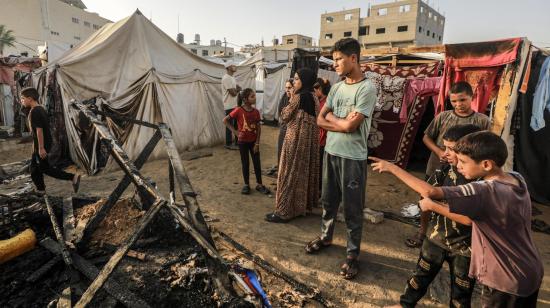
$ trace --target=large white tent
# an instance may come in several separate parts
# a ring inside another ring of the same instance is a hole
[[[208,146],[222,141],[224,137],[223,112],[221,89],[221,78],[225,72],[224,66],[209,61],[193,54],[178,44],[139,12],[138,10],[134,14],[118,22],[105,25],[88,39],[65,54],[46,68],[35,73],[33,83],[40,88],[42,99],[46,99],[47,83],[54,77],[60,89],[65,126],[72,160],[92,173],[97,171],[96,151],[86,151],[83,143],[82,132],[78,125],[78,112],[69,106],[72,100],[82,101],[99,97],[96,101],[99,108],[116,114],[154,123],[164,122],[170,126],[177,146],[180,151],[202,146]],[[135,159],[154,132],[152,129],[136,125],[118,126],[109,120],[109,126],[114,134],[118,137],[131,159]],[[249,67],[239,67],[235,76],[242,87],[254,87],[255,71]],[[159,146],[151,156],[159,157],[165,153]],[[98,136],[88,136],[88,143],[98,144]]]

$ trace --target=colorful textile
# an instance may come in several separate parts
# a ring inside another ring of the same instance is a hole
[[[533,103],[532,115],[530,123],[531,128],[535,131],[537,131],[545,127],[544,113],[547,109],[550,113],[550,58],[547,58],[544,63],[542,67],[534,96]]]
[[[378,91],[378,100],[373,115],[373,119],[368,141],[369,152],[373,155],[393,162],[402,167],[406,166],[414,140],[428,101],[427,99],[416,99],[407,109],[407,116],[404,122],[400,122],[400,111],[404,96],[405,87],[407,83],[405,79],[434,77],[438,74],[439,62],[408,67],[395,67],[383,66],[369,63],[362,66],[366,73],[366,77],[374,83]]]
[[[429,77],[427,78],[417,78],[409,80],[405,86],[403,101],[402,106],[400,112],[400,123],[405,123],[407,119],[408,115],[408,109],[418,97],[431,96],[435,104],[437,101],[437,96],[439,93],[442,77]]]
[[[442,82],[437,103],[436,115],[445,110],[445,102],[452,84],[461,81],[466,81],[471,84],[474,91],[474,95],[471,108],[478,112],[484,113],[491,98],[496,96],[499,86],[499,80],[505,65],[514,62],[517,58],[519,46],[521,42],[521,38],[514,39],[478,43],[458,44],[453,44],[445,45],[445,56],[446,56]]]
[[[238,128],[238,143],[242,142],[244,143],[251,142],[255,142],[257,138],[258,125],[261,119],[260,114],[258,110],[254,108],[250,111],[246,111],[242,106],[237,108],[236,108],[230,113],[230,117],[237,120]]]

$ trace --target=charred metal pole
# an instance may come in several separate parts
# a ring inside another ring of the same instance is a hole
[[[44,200],[46,205],[47,211],[50,217],[51,223],[58,243],[59,243],[63,260],[67,266],[72,267],[73,263],[71,258],[70,253],[67,247],[61,230],[53,209],[48,199],[47,195],[44,195]]]

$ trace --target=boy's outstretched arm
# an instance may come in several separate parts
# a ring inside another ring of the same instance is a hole
[[[378,171],[379,173],[386,172],[392,173],[394,175],[400,180],[412,189],[420,194],[423,198],[443,199],[444,197],[443,191],[440,187],[435,187],[407,172],[401,168],[394,164],[376,157],[368,157],[375,162],[371,164],[373,171]]]
[[[450,212],[449,207],[445,204],[433,201],[429,198],[425,198],[420,200],[419,204],[422,211],[430,211],[435,212],[461,224],[470,226],[472,224],[472,220],[468,217],[463,215],[452,213]]]

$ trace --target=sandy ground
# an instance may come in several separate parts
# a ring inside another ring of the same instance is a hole
[[[320,233],[320,210],[316,210],[313,215],[295,220],[287,224],[271,224],[264,221],[265,214],[273,210],[275,199],[255,192],[248,196],[241,195],[242,179],[239,155],[238,151],[229,151],[219,146],[213,148],[213,156],[184,162],[184,166],[196,191],[201,209],[211,218],[215,218],[211,225],[227,234],[272,264],[305,283],[318,287],[339,307],[377,307],[396,303],[408,277],[414,268],[419,250],[407,248],[403,243],[404,239],[415,231],[414,227],[387,219],[381,224],[375,225],[365,222],[360,256],[361,272],[354,281],[343,280],[337,272],[345,256],[345,226],[341,223],[337,224],[333,246],[317,256],[304,255],[303,246]],[[368,207],[398,212],[402,206],[417,199],[417,195],[390,175],[368,172]],[[81,194],[106,197],[114,188],[124,174],[119,171],[82,178]],[[550,306],[550,254],[549,235],[538,233],[533,234],[547,270],[539,296],[539,307]],[[261,146],[262,164],[263,169],[275,165],[277,128],[264,127]],[[168,181],[166,160],[148,162],[142,170],[143,174],[154,179],[163,194],[168,195]],[[47,189],[51,195],[69,195],[71,190],[70,184],[46,178]],[[544,213],[538,218],[550,223],[550,207],[536,205]],[[11,153],[1,153],[1,163],[22,160]],[[275,189],[275,179],[263,176],[264,182],[271,190]],[[429,300],[422,300],[421,305],[427,307],[446,307]],[[133,188],[129,188],[126,193],[133,193]],[[251,175],[251,183],[255,178]]]

